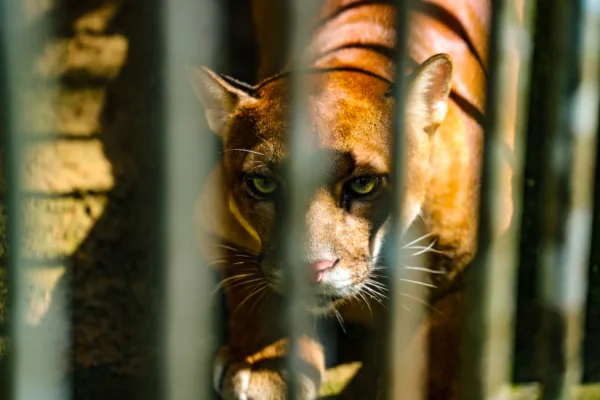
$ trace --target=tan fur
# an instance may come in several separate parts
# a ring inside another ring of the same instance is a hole
[[[205,252],[222,269],[228,304],[230,343],[218,359],[226,362],[222,383],[218,388],[226,398],[285,399],[282,358],[286,347],[281,305],[281,266],[276,260],[274,247],[279,245],[275,232],[276,208],[272,201],[256,201],[243,183],[243,175],[259,172],[277,176],[277,168],[287,157],[288,108],[287,75],[272,76],[282,59],[279,33],[264,21],[274,21],[269,0],[255,0],[254,15],[262,54],[259,78],[266,78],[254,87],[242,86],[205,68],[194,72],[195,88],[205,108],[208,124],[223,142],[223,156],[199,202],[198,215],[201,234],[211,233]],[[306,214],[306,264],[332,256],[340,260],[329,273],[332,282],[314,286],[315,293],[333,293],[340,298],[331,304],[348,319],[367,322],[369,310],[358,308],[352,299],[373,273],[373,252],[386,230],[389,184],[384,178],[379,195],[368,201],[354,201],[342,208],[344,189],[351,178],[365,173],[390,174],[391,117],[395,106],[393,99],[385,95],[395,77],[394,61],[386,51],[395,48],[395,11],[389,3],[354,0],[327,0],[318,15],[319,24],[306,53],[314,69],[330,69],[306,74],[308,121],[314,146],[314,161],[305,166],[308,173],[315,168],[329,179],[315,191]],[[432,18],[426,9],[413,14],[409,44],[411,57],[420,65],[414,72],[406,107],[406,144],[405,197],[400,209],[407,228],[419,215],[445,255],[436,258],[432,267],[447,270],[436,282],[442,291],[452,286],[475,252],[482,131],[471,110],[464,107],[466,101],[478,114],[483,112],[485,73],[476,56],[486,63],[489,3],[472,0],[422,1],[427,6],[439,7],[457,18],[476,51],[468,47],[462,37],[439,18]],[[463,313],[459,294],[441,303],[445,317],[432,316],[420,334],[430,336],[432,345],[429,386],[430,398],[448,399],[456,388],[459,329]],[[324,370],[324,355],[311,326],[307,328],[300,350],[307,367],[302,386],[302,398],[313,398]],[[370,320],[377,319],[376,303],[369,306],[376,309]],[[451,83],[454,96],[448,99]],[[308,304],[309,309],[320,308],[315,304]],[[224,245],[209,242],[215,238]]]

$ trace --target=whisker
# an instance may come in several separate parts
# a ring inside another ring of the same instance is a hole
[[[400,296],[403,296],[409,298],[422,304],[426,306],[432,310],[437,312],[441,315],[443,314],[440,310],[421,299],[406,293],[399,293]]]
[[[265,297],[265,295],[269,294],[269,291],[267,290],[263,290],[262,292],[256,300],[251,308],[249,312],[249,315],[252,315],[252,313],[257,305],[260,303],[261,299],[264,299],[263,304],[269,296]]]
[[[215,244],[217,243],[213,244],[215,247],[219,247],[222,248],[236,252],[239,252],[239,250],[233,247],[221,244]]]
[[[373,317],[372,310],[367,298],[364,295],[360,290],[357,294],[363,301],[367,306],[370,312],[371,319],[373,319]]]
[[[433,242],[426,246],[418,245],[406,246],[402,248],[406,249],[419,249],[428,250],[432,250],[436,242],[434,240]]]
[[[217,265],[228,265],[230,266],[237,265],[236,271],[256,271],[258,270],[257,266],[259,262],[246,261],[242,262],[238,262],[232,263],[231,260],[227,260],[221,259],[223,260],[219,260],[208,262],[210,263],[205,264],[204,268],[208,268],[213,267]]]
[[[222,152],[236,151],[245,152],[259,155],[264,156],[265,156],[265,154],[260,152],[255,151],[246,149],[239,149],[235,148],[233,149],[226,149]]]
[[[241,256],[243,255],[247,257],[254,257],[259,256],[257,252],[253,250],[245,248],[237,248],[230,245],[228,245],[220,243],[216,243],[212,242],[214,243],[209,243],[214,247],[220,248],[231,251]],[[236,256],[233,254],[225,254],[225,256]]]
[[[371,289],[367,287],[364,287],[360,289],[363,290],[364,290],[367,295],[372,299],[376,301],[380,304],[385,308],[385,304],[383,302],[378,296],[374,295]]]
[[[434,285],[429,283],[419,281],[411,280],[407,279],[399,278],[399,280],[404,282],[417,284],[420,285],[429,287],[433,288],[437,288],[438,287]]]
[[[341,315],[337,309],[333,308],[333,312],[337,319],[340,326],[344,333],[345,335],[346,333],[346,331],[344,326],[343,319]]]
[[[225,286],[228,282],[232,281],[236,281],[250,276],[253,274],[240,274],[242,275],[237,275],[229,277],[224,279],[216,285],[215,289],[213,290],[212,295],[213,295],[221,288]]]
[[[224,255],[220,255],[220,257],[216,257],[208,260],[208,261],[221,260],[226,260],[244,258],[250,259],[250,261],[254,260],[258,261],[257,256],[242,254],[222,254]]]
[[[389,289],[384,285],[378,282],[371,280],[367,280],[366,283],[372,285],[372,286],[385,291],[389,291]]]
[[[241,266],[236,268],[237,272],[242,269],[247,269],[258,270],[259,261],[250,259],[239,261],[235,261],[235,259],[219,259],[217,260],[212,260],[204,266],[209,266],[215,264],[227,264],[231,266],[236,265]]]
[[[383,300],[388,298],[386,296],[381,293],[380,293],[373,288],[369,286],[366,285],[362,287],[370,296],[379,302],[383,305],[382,299]]]
[[[389,298],[385,295],[369,287],[365,287],[365,290],[367,290],[367,293],[371,293],[371,295],[382,301],[384,301],[388,299]]]
[[[441,271],[429,269],[424,267],[410,266],[405,266],[404,269],[422,271],[434,274],[446,274],[446,272],[445,271]]]
[[[258,264],[258,260],[252,256],[240,254],[233,254],[231,255],[225,255],[221,257],[209,259],[207,264],[205,264],[205,267],[209,267],[213,265],[230,263],[233,265],[240,265],[245,263],[250,265],[254,265]],[[237,258],[246,258],[248,259],[239,262],[231,263]]]
[[[384,275],[374,274],[372,274],[371,277],[379,279],[389,279],[389,277]]]
[[[413,254],[413,256],[420,255],[427,252],[433,252],[433,247],[436,243],[436,241],[434,240],[427,246],[411,246],[411,248],[421,248],[421,251]]]
[[[411,242],[404,245],[403,246],[402,248],[404,249],[417,243],[418,243],[428,237],[432,236],[434,234],[432,233],[428,233],[416,239]]]
[[[385,284],[382,283],[374,279],[368,278],[367,277],[366,281],[372,283],[373,283],[379,286],[385,287]]]
[[[259,270],[256,266],[250,265],[245,265],[241,266],[235,267],[235,273],[237,274],[242,273],[257,274],[257,273]]]
[[[421,254],[430,252],[432,253],[445,255],[448,253],[447,252],[435,249],[431,247],[419,246],[410,246],[412,247],[408,247],[405,249],[412,250],[422,250],[422,251],[415,253],[411,254],[411,256],[416,256],[421,255]]]
[[[258,278],[257,278],[242,282],[239,282],[233,285],[229,286],[229,289],[233,289],[237,287],[243,286],[247,284],[252,283],[263,280],[263,279],[264,278],[260,277]]]
[[[263,283],[262,285],[258,284],[258,289],[256,289],[249,294],[236,308],[233,313],[234,316],[244,304],[250,299],[254,296],[269,287],[267,283]]]

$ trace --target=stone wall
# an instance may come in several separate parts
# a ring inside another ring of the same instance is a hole
[[[71,301],[73,378],[76,393],[94,398],[128,394],[138,386],[139,379],[151,372],[151,363],[144,358],[152,354],[146,345],[154,338],[149,335],[156,313],[155,294],[159,251],[157,247],[157,229],[160,165],[160,144],[156,94],[160,87],[160,31],[157,27],[160,15],[156,10],[158,2],[138,0],[30,0],[26,3],[29,24],[49,26],[52,33],[36,50],[30,68],[35,84],[30,92],[23,93],[28,110],[25,183],[27,196],[24,212],[27,233],[22,246],[32,267],[28,274],[30,289],[27,323],[45,328],[57,296],[66,293]],[[251,25],[231,24],[226,34],[237,40],[236,48],[225,50],[224,54],[235,53],[242,57],[252,53]],[[230,63],[225,56],[221,64],[210,67],[248,79],[253,75],[253,62]],[[231,18],[248,18],[245,1],[228,1]],[[3,245],[0,249],[0,280],[5,262]],[[151,385],[144,385],[147,390],[143,398],[151,398]],[[0,299],[0,323],[6,315]],[[0,282],[0,297],[6,289]],[[4,233],[4,221],[2,217],[0,229]],[[182,64],[182,78],[187,73]],[[113,384],[104,384],[108,378]]]

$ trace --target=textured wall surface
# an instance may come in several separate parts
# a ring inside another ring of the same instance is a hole
[[[156,229],[160,143],[157,113],[161,60],[159,2],[135,0],[29,0],[24,3],[29,25],[48,27],[51,34],[36,50],[28,72],[34,79],[33,90],[22,93],[28,111],[26,135],[29,141],[24,176],[28,196],[24,209],[26,236],[21,246],[34,267],[28,274],[29,296],[28,323],[52,330],[48,316],[53,314],[56,296],[66,292],[71,300],[71,330],[74,388],[79,397],[104,399],[111,395],[133,399],[133,390],[143,387],[141,398],[152,399],[152,380],[142,380],[152,373],[150,342],[157,339],[150,334],[156,315],[155,293],[159,252]],[[223,59],[211,67],[249,81],[254,74],[252,26],[247,24],[229,24],[225,34],[235,42],[223,51]],[[232,20],[250,18],[246,1],[233,0],[225,2]],[[6,317],[2,298],[6,289],[3,280],[6,250],[3,239],[0,248],[0,325]],[[235,54],[244,61],[231,64],[229,54]],[[4,233],[5,211],[2,206],[0,231]],[[186,66],[182,65],[182,79],[187,79]],[[4,344],[0,327],[0,353]]]

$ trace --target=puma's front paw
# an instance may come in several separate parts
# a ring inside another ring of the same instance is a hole
[[[224,399],[231,400],[282,400],[287,398],[285,378],[286,373],[281,364],[285,361],[281,358],[261,361],[256,363],[242,362],[229,362],[227,347],[223,347],[219,353],[215,362],[214,377],[214,386]],[[309,368],[312,372],[306,371],[307,373],[300,376],[298,399],[307,400],[312,400],[318,397],[321,378],[321,372],[313,368]]]

